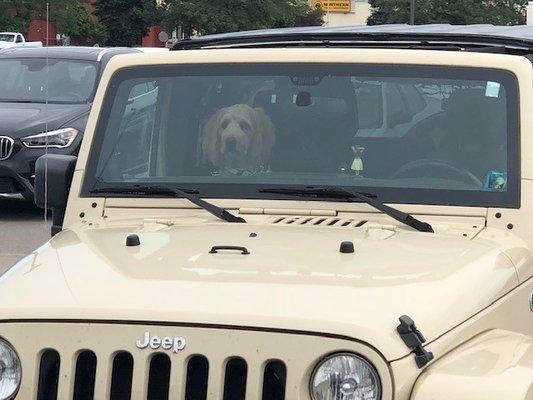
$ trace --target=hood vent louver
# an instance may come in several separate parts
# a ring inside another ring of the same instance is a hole
[[[269,224],[278,225],[312,226],[317,226],[339,228],[354,228],[361,227],[369,221],[363,220],[346,218],[336,217],[324,217],[302,216],[284,216],[282,217],[277,217],[273,218],[268,221]]]

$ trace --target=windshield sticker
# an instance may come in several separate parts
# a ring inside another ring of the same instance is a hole
[[[508,176],[507,172],[489,171],[486,176],[485,187],[483,187],[487,190],[492,191],[506,191],[507,187]]]
[[[485,95],[487,97],[498,98],[499,96],[501,85],[500,83],[488,81],[487,83]]]

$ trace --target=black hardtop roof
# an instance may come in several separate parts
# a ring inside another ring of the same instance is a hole
[[[138,52],[138,50],[127,48],[110,48],[74,46],[53,46],[49,47],[13,47],[0,50],[0,58],[46,58],[44,57],[87,61],[99,61],[110,56],[127,53]]]
[[[416,25],[391,24],[370,26],[362,25],[331,27],[307,27],[249,31],[201,36],[180,41],[174,46],[174,50],[229,47],[273,47],[306,45],[317,46],[362,46],[373,47],[378,44],[382,47],[408,47],[417,46],[422,47],[471,46],[478,49],[492,47],[518,51],[533,52],[533,26],[457,25],[442,24]]]

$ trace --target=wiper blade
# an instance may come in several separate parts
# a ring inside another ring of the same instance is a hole
[[[353,199],[359,200],[367,204],[389,216],[397,221],[421,232],[435,233],[431,225],[416,218],[409,214],[386,205],[380,201],[376,200],[377,196],[373,194],[364,193],[344,188],[337,187],[333,188],[307,187],[309,188],[284,188],[262,189],[259,191],[263,193],[282,194],[286,195],[335,199],[335,198],[348,200]]]
[[[1,99],[0,102],[5,103],[11,103],[30,104],[44,104],[47,102],[44,100],[27,100],[7,99]]]
[[[196,195],[197,191],[193,191],[171,187],[154,185],[155,186],[132,185],[134,186],[120,187],[100,188],[92,190],[90,194],[128,194],[133,195],[137,194],[154,195],[170,195],[187,199],[192,203],[205,210],[220,219],[232,223],[247,223],[243,218],[234,215],[220,207],[208,202]]]

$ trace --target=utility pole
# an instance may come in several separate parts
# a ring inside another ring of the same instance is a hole
[[[410,23],[411,25],[415,25],[415,6],[416,8],[415,0],[411,0],[410,15]]]

